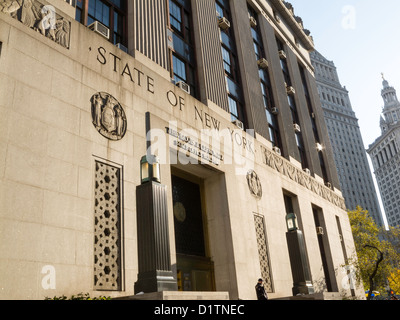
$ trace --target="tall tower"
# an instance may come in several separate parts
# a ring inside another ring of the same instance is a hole
[[[400,105],[395,88],[389,85],[389,83],[383,76],[383,88],[381,93],[384,101],[384,105],[380,121],[380,125],[382,132],[381,136],[370,146],[368,152],[372,160],[375,172],[389,224],[391,226],[396,226],[400,225],[400,187],[399,183],[400,173],[400,121]]]
[[[346,205],[349,210],[354,210],[358,205],[369,211],[377,224],[383,225],[382,215],[366,153],[360,129],[356,115],[352,108],[349,93],[340,83],[336,67],[333,62],[328,60],[315,50],[311,55],[312,62],[315,68],[317,84],[327,126],[329,135],[334,151],[336,165],[343,194],[346,201]]]

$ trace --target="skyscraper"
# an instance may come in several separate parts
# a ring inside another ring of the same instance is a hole
[[[396,91],[394,87],[390,86],[387,80],[383,78],[383,88],[381,92],[384,103],[380,124],[382,134],[376,141],[369,146],[368,152],[371,158],[375,171],[375,173],[381,194],[389,225],[395,227],[400,226],[400,147],[400,103],[398,100]]]
[[[357,117],[352,107],[348,91],[341,85],[336,67],[333,62],[328,60],[318,51],[311,52],[311,60],[315,68],[315,73],[319,95],[321,100],[329,135],[334,152],[335,160],[342,192],[345,199],[347,208],[352,211],[359,206],[368,211],[378,225],[383,226],[384,224],[380,207],[364,144]]]
[[[14,1],[0,0],[0,249],[1,298],[42,299],[47,296],[75,295],[80,292],[115,297],[136,297],[141,292],[161,298],[181,297],[187,299],[256,299],[255,280],[263,278],[270,299],[290,297],[299,294],[315,294],[320,298],[339,298],[342,293],[363,295],[363,288],[348,287],[348,274],[341,268],[354,253],[355,247],[321,107],[309,54],[314,48],[312,39],[289,3],[279,0],[260,1],[232,0],[80,0],[76,1],[44,0]]]

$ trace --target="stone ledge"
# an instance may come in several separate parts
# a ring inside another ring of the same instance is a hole
[[[342,297],[339,292],[322,292],[324,293],[319,293],[308,295],[300,295],[296,296],[284,297],[273,299],[270,300],[320,300],[325,301],[342,300]]]
[[[224,300],[229,300],[229,292],[183,292],[167,291],[162,292],[141,294],[131,296],[116,298],[112,300],[151,300],[155,301],[172,300],[207,300],[211,301]]]

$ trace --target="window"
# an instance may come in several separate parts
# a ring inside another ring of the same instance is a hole
[[[294,213],[293,200],[292,196],[285,194],[284,195],[284,199],[286,212],[287,214]]]
[[[88,15],[88,25],[92,24],[95,20],[100,22],[109,28],[110,28],[110,6],[106,3],[100,0],[89,0]]]
[[[225,3],[228,1],[224,0],[217,0],[216,3],[216,10],[218,17],[224,17],[226,16],[225,11],[225,7],[229,7],[229,3]]]
[[[225,69],[226,73],[230,74],[232,73],[231,64],[231,60],[230,53],[223,45],[222,47],[222,53],[224,65],[224,71]]]
[[[126,25],[127,1],[125,0],[76,0],[76,15],[75,19],[80,22],[89,26],[94,22],[97,21],[106,26],[110,31],[110,37],[109,41],[115,44],[119,44],[126,45],[127,40],[125,23]]]
[[[328,237],[324,232],[317,232],[317,235],[320,252],[325,279],[326,286],[328,292],[335,292],[339,291],[335,275],[335,271],[333,263],[332,254],[330,248]],[[316,229],[322,230],[322,231],[326,230],[326,226],[324,214],[321,208],[320,208],[314,206],[312,207],[315,225]]]
[[[301,131],[295,130],[295,137],[298,149],[303,170],[304,169],[308,168],[308,162],[306,154],[305,146],[303,138]],[[294,97],[291,93],[287,95],[288,100],[288,104],[292,115],[293,124],[298,124],[301,129],[301,124],[299,120],[298,112],[296,102]],[[281,56],[280,58],[282,70],[285,80],[287,86],[291,86],[291,79],[287,63],[286,57]],[[284,50],[285,48],[282,42],[277,37],[276,39],[277,45],[279,50]]]
[[[196,71],[196,63],[192,32],[193,28],[192,23],[191,5],[190,1],[173,0],[169,0],[169,21],[173,39],[173,47],[170,51],[171,59],[171,78],[177,83],[181,81],[189,85],[191,95],[197,98],[198,96],[198,89]]]
[[[114,36],[113,41],[114,39],[114,44],[123,43],[124,41],[124,16],[116,11],[114,11],[114,33],[113,31]]]
[[[83,9],[84,5],[83,4],[84,0],[77,0],[76,3],[76,14],[75,19],[80,22],[83,23]]]
[[[314,137],[315,142],[316,144],[321,143],[319,133],[317,127],[314,110],[313,107],[307,83],[306,75],[305,70],[303,66],[299,64],[299,68],[300,72],[306,100],[313,131]],[[318,151],[319,159],[321,170],[325,183],[329,182],[328,181],[328,177],[327,170],[325,162],[323,155],[323,150],[316,150]]]
[[[170,1],[170,23],[173,28],[179,32],[182,32],[182,18],[181,9],[174,1]]]
[[[173,67],[174,74],[174,78],[176,82],[182,81],[186,82],[187,80],[186,71],[185,62],[179,58],[177,56],[173,55],[173,61],[174,69]]]
[[[396,141],[392,141],[392,145],[394,149],[395,154],[397,154],[398,150],[397,152],[397,148],[395,142]]]
[[[228,96],[229,107],[229,111],[231,115],[231,121],[234,121],[239,120],[244,118],[244,116],[242,113],[242,108],[243,108],[240,102],[237,100],[231,95]]]
[[[267,69],[260,68],[259,73],[261,88],[263,99],[267,120],[270,139],[274,147],[278,147],[282,151],[282,146],[280,133],[276,111],[274,112],[275,105],[274,100],[270,77]],[[251,27],[251,31],[253,39],[254,48],[256,56],[256,61],[262,58],[266,57],[258,21],[258,14],[252,7],[248,6],[248,10],[249,16],[254,18],[257,23]]]
[[[287,61],[285,57],[281,56],[280,59],[280,63],[282,71],[284,76],[285,82],[287,86],[291,86],[292,85],[290,75],[288,66]],[[277,38],[276,37],[277,47],[278,45],[278,50],[281,51],[285,52],[285,48],[282,42]]]
[[[236,47],[234,39],[235,39],[233,32],[233,27],[231,24],[231,27],[225,30],[220,29],[221,43],[221,51],[227,86],[229,109],[232,122],[237,120],[241,122],[246,126],[246,121],[245,119],[243,95],[240,78],[240,74],[238,64]],[[216,11],[218,17],[225,17],[232,23],[232,21],[229,4],[229,0],[216,0]]]

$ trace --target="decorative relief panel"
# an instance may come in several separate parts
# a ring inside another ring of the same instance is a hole
[[[273,292],[273,289],[271,273],[269,258],[267,243],[266,236],[266,232],[265,228],[264,219],[262,216],[254,215],[255,225],[257,240],[259,256],[261,272],[261,277],[265,282],[264,286],[267,292]]]
[[[333,191],[329,188],[320,183],[314,178],[304,172],[300,169],[296,167],[288,161],[272,151],[262,147],[263,155],[263,161],[270,167],[306,188],[314,193],[344,210],[346,210],[346,207],[344,198],[338,195]]]
[[[71,23],[58,14],[53,6],[49,5],[44,5],[38,1],[34,0],[0,0],[0,12],[7,14],[32,29],[51,39],[60,45],[68,49],[70,44],[70,35]]]
[[[127,128],[127,119],[124,110],[118,101],[114,97],[107,93],[99,92],[94,95],[91,99],[91,104],[92,122],[98,132],[106,138],[110,140],[116,141],[120,140],[125,136]]]
[[[262,189],[261,182],[256,172],[252,170],[248,172],[247,177],[248,186],[250,191],[252,195],[258,199],[261,199],[262,197]]]
[[[104,290],[121,291],[121,200],[120,187],[121,169],[96,161],[95,184],[95,228],[94,232],[95,236],[94,243],[94,290]]]

